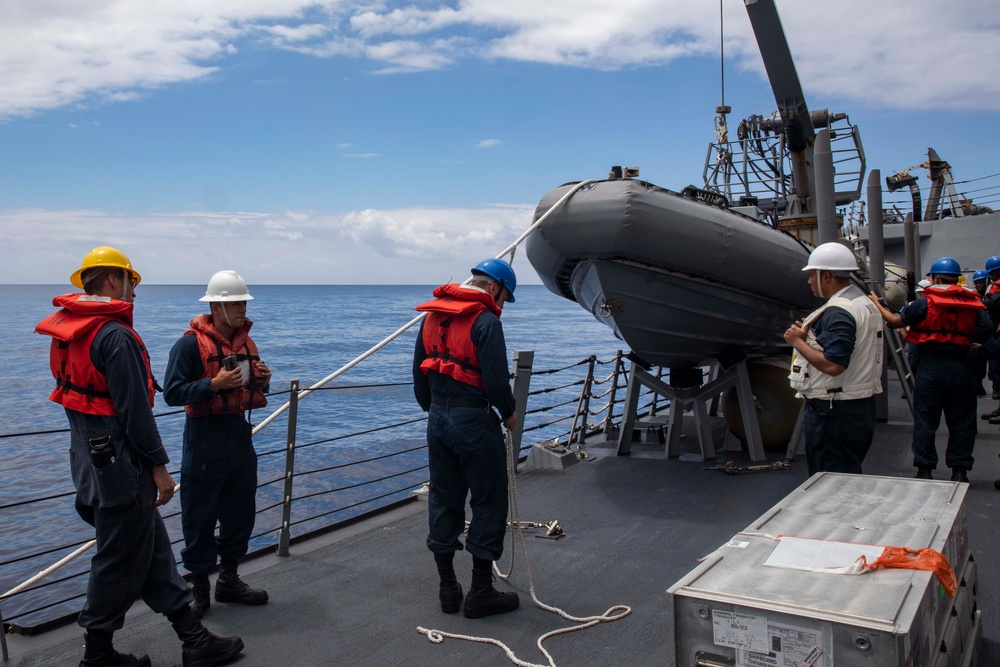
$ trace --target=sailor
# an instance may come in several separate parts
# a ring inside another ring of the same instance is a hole
[[[506,447],[500,424],[512,430],[517,422],[514,399],[510,386],[505,339],[499,317],[506,302],[513,303],[517,277],[509,264],[499,259],[485,259],[472,269],[472,276],[466,285],[446,284],[433,290],[434,299],[415,308],[428,313],[416,342],[413,362],[414,394],[422,409],[429,412],[427,432],[430,485],[428,508],[429,532],[426,543],[434,557],[440,579],[439,598],[443,613],[456,613],[461,608],[466,617],[476,618],[513,611],[520,605],[516,592],[498,592],[493,586],[493,564],[502,554],[508,514]],[[456,577],[453,562],[455,552],[464,548],[459,538],[464,531],[466,499],[470,495],[471,515],[465,547],[473,557],[472,583],[463,605],[463,590]]]
[[[874,396],[882,391],[881,374],[883,359],[882,325],[877,313],[863,291],[851,284],[851,274],[858,269],[854,253],[841,243],[824,243],[813,250],[803,271],[808,271],[808,282],[815,296],[826,299],[825,303],[802,321],[797,321],[784,333],[784,338],[794,349],[790,376],[791,385],[805,401],[803,425],[808,471],[810,475],[820,471],[862,473],[862,464],[873,440],[876,408]]]
[[[183,665],[215,665],[237,656],[245,646],[239,637],[220,638],[207,631],[189,607],[192,595],[176,568],[169,535],[157,508],[173,498],[175,484],[165,465],[169,462],[152,413],[155,384],[147,351],[138,333],[132,327],[134,291],[141,279],[124,252],[102,245],[89,252],[69,280],[84,292],[55,297],[53,304],[61,309],[38,324],[35,331],[52,337],[50,365],[57,384],[49,398],[64,407],[71,429],[71,471],[76,492],[76,508],[83,520],[95,527],[96,543],[86,597],[78,622],[85,630],[85,652],[80,667],[149,667],[149,657],[118,653],[113,646],[113,633],[124,626],[125,614],[139,597],[153,610],[167,616],[181,641]]]
[[[919,361],[917,351],[917,345],[906,345],[908,361],[910,367],[911,373],[915,371]],[[932,284],[930,280],[926,279],[921,279],[917,284],[914,291],[915,297],[918,299],[922,299],[926,298],[925,289]]]
[[[975,291],[957,284],[962,270],[955,258],[943,257],[934,261],[928,274],[933,284],[925,289],[926,298],[913,301],[896,314],[892,313],[872,294],[871,299],[891,328],[909,326],[906,341],[916,347],[917,362],[914,375],[914,424],[912,444],[913,459],[917,478],[930,479],[939,461],[935,445],[935,436],[943,411],[949,432],[945,463],[952,469],[951,481],[968,482],[968,471],[972,469],[976,429],[975,375],[969,353],[973,342],[982,342],[988,337],[991,328],[983,305]]]
[[[989,274],[985,269],[975,270],[973,277],[973,283],[977,292],[981,298],[985,297],[987,289],[989,286]]]
[[[186,544],[180,553],[185,567],[192,573],[193,608],[199,617],[211,606],[209,575],[219,561],[220,570],[215,589],[215,601],[261,606],[269,601],[267,591],[248,586],[238,575],[238,562],[246,555],[256,517],[257,456],[252,441],[252,426],[246,413],[265,406],[271,374],[249,333],[253,322],[246,317],[247,301],[253,300],[242,277],[236,271],[224,270],[213,274],[200,301],[209,303],[210,313],[193,317],[188,328],[171,350],[166,371],[164,397],[169,405],[183,405],[186,413],[181,470],[182,527]]]
[[[975,367],[976,375],[979,381],[976,387],[976,391],[977,397],[982,397],[986,395],[986,391],[983,382],[989,370],[989,364],[986,357],[977,357],[974,363]],[[989,284],[988,272],[984,269],[980,269],[975,271],[973,275],[973,284],[980,298],[984,298]],[[990,418],[988,414],[986,419]]]
[[[985,293],[982,297],[994,329],[1000,326],[1000,256],[992,256],[985,261],[985,269],[987,276],[987,287]],[[992,386],[992,399],[996,400],[1000,399],[1000,359],[990,359],[988,366],[988,373]],[[1000,419],[1000,404],[996,409],[980,416],[985,420],[994,419]]]

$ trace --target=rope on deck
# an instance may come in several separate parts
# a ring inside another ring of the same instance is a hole
[[[537,596],[528,558],[523,532],[519,530],[511,530],[511,563],[507,573],[502,573],[494,562],[494,573],[502,579],[507,580],[513,571],[515,539],[520,541],[520,548],[528,578],[530,594],[533,601],[539,608],[557,614],[567,620],[579,624],[557,629],[541,635],[536,641],[537,648],[546,658],[547,664],[532,663],[519,659],[510,648],[497,639],[458,634],[417,626],[418,633],[426,635],[432,643],[442,643],[445,637],[495,645],[503,649],[510,660],[520,667],[556,667],[556,663],[550,653],[544,648],[543,643],[546,639],[558,635],[585,629],[601,623],[619,620],[630,614],[632,610],[628,605],[614,605],[600,615],[581,617],[575,617],[556,607],[543,603]],[[515,476],[517,460],[510,431],[506,431],[507,459],[507,467],[512,525],[519,525]]]

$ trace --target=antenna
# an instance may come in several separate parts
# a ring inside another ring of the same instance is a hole
[[[724,29],[723,0],[720,0],[719,4],[720,10],[720,68],[721,90],[721,103],[716,108],[716,135],[718,143],[721,145],[728,143],[728,129],[726,115],[731,112],[731,108],[725,104],[725,84],[724,61]]]

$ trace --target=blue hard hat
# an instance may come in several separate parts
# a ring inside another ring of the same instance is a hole
[[[989,273],[991,273],[995,270],[1000,269],[1000,256],[993,256],[986,260],[985,266],[985,270]]]
[[[933,262],[927,274],[928,276],[941,275],[950,275],[957,276],[962,274],[960,265],[954,258],[948,257],[942,257]]]
[[[975,271],[973,275],[973,282],[988,279],[988,271],[981,269]]]
[[[476,266],[471,269],[472,272],[484,274],[496,281],[503,287],[507,289],[509,294],[508,301],[512,303],[515,302],[514,293],[516,286],[516,276],[510,264],[502,260],[494,258],[490,258],[479,262]]]

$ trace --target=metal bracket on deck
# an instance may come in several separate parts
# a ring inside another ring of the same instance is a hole
[[[755,462],[766,459],[762,442],[745,359],[725,369],[720,367],[717,377],[699,388],[678,388],[670,386],[632,362],[626,395],[623,423],[618,442],[617,455],[629,455],[630,453],[640,390],[645,387],[670,400],[670,413],[666,443],[667,456],[674,457],[680,455],[680,441],[683,425],[684,410],[693,410],[699,442],[704,460],[717,458],[705,404],[732,386],[736,388],[751,460]]]
[[[0,610],[0,648],[2,648],[2,658],[5,663],[9,660],[8,645],[7,647],[6,632],[3,622],[2,610]]]

